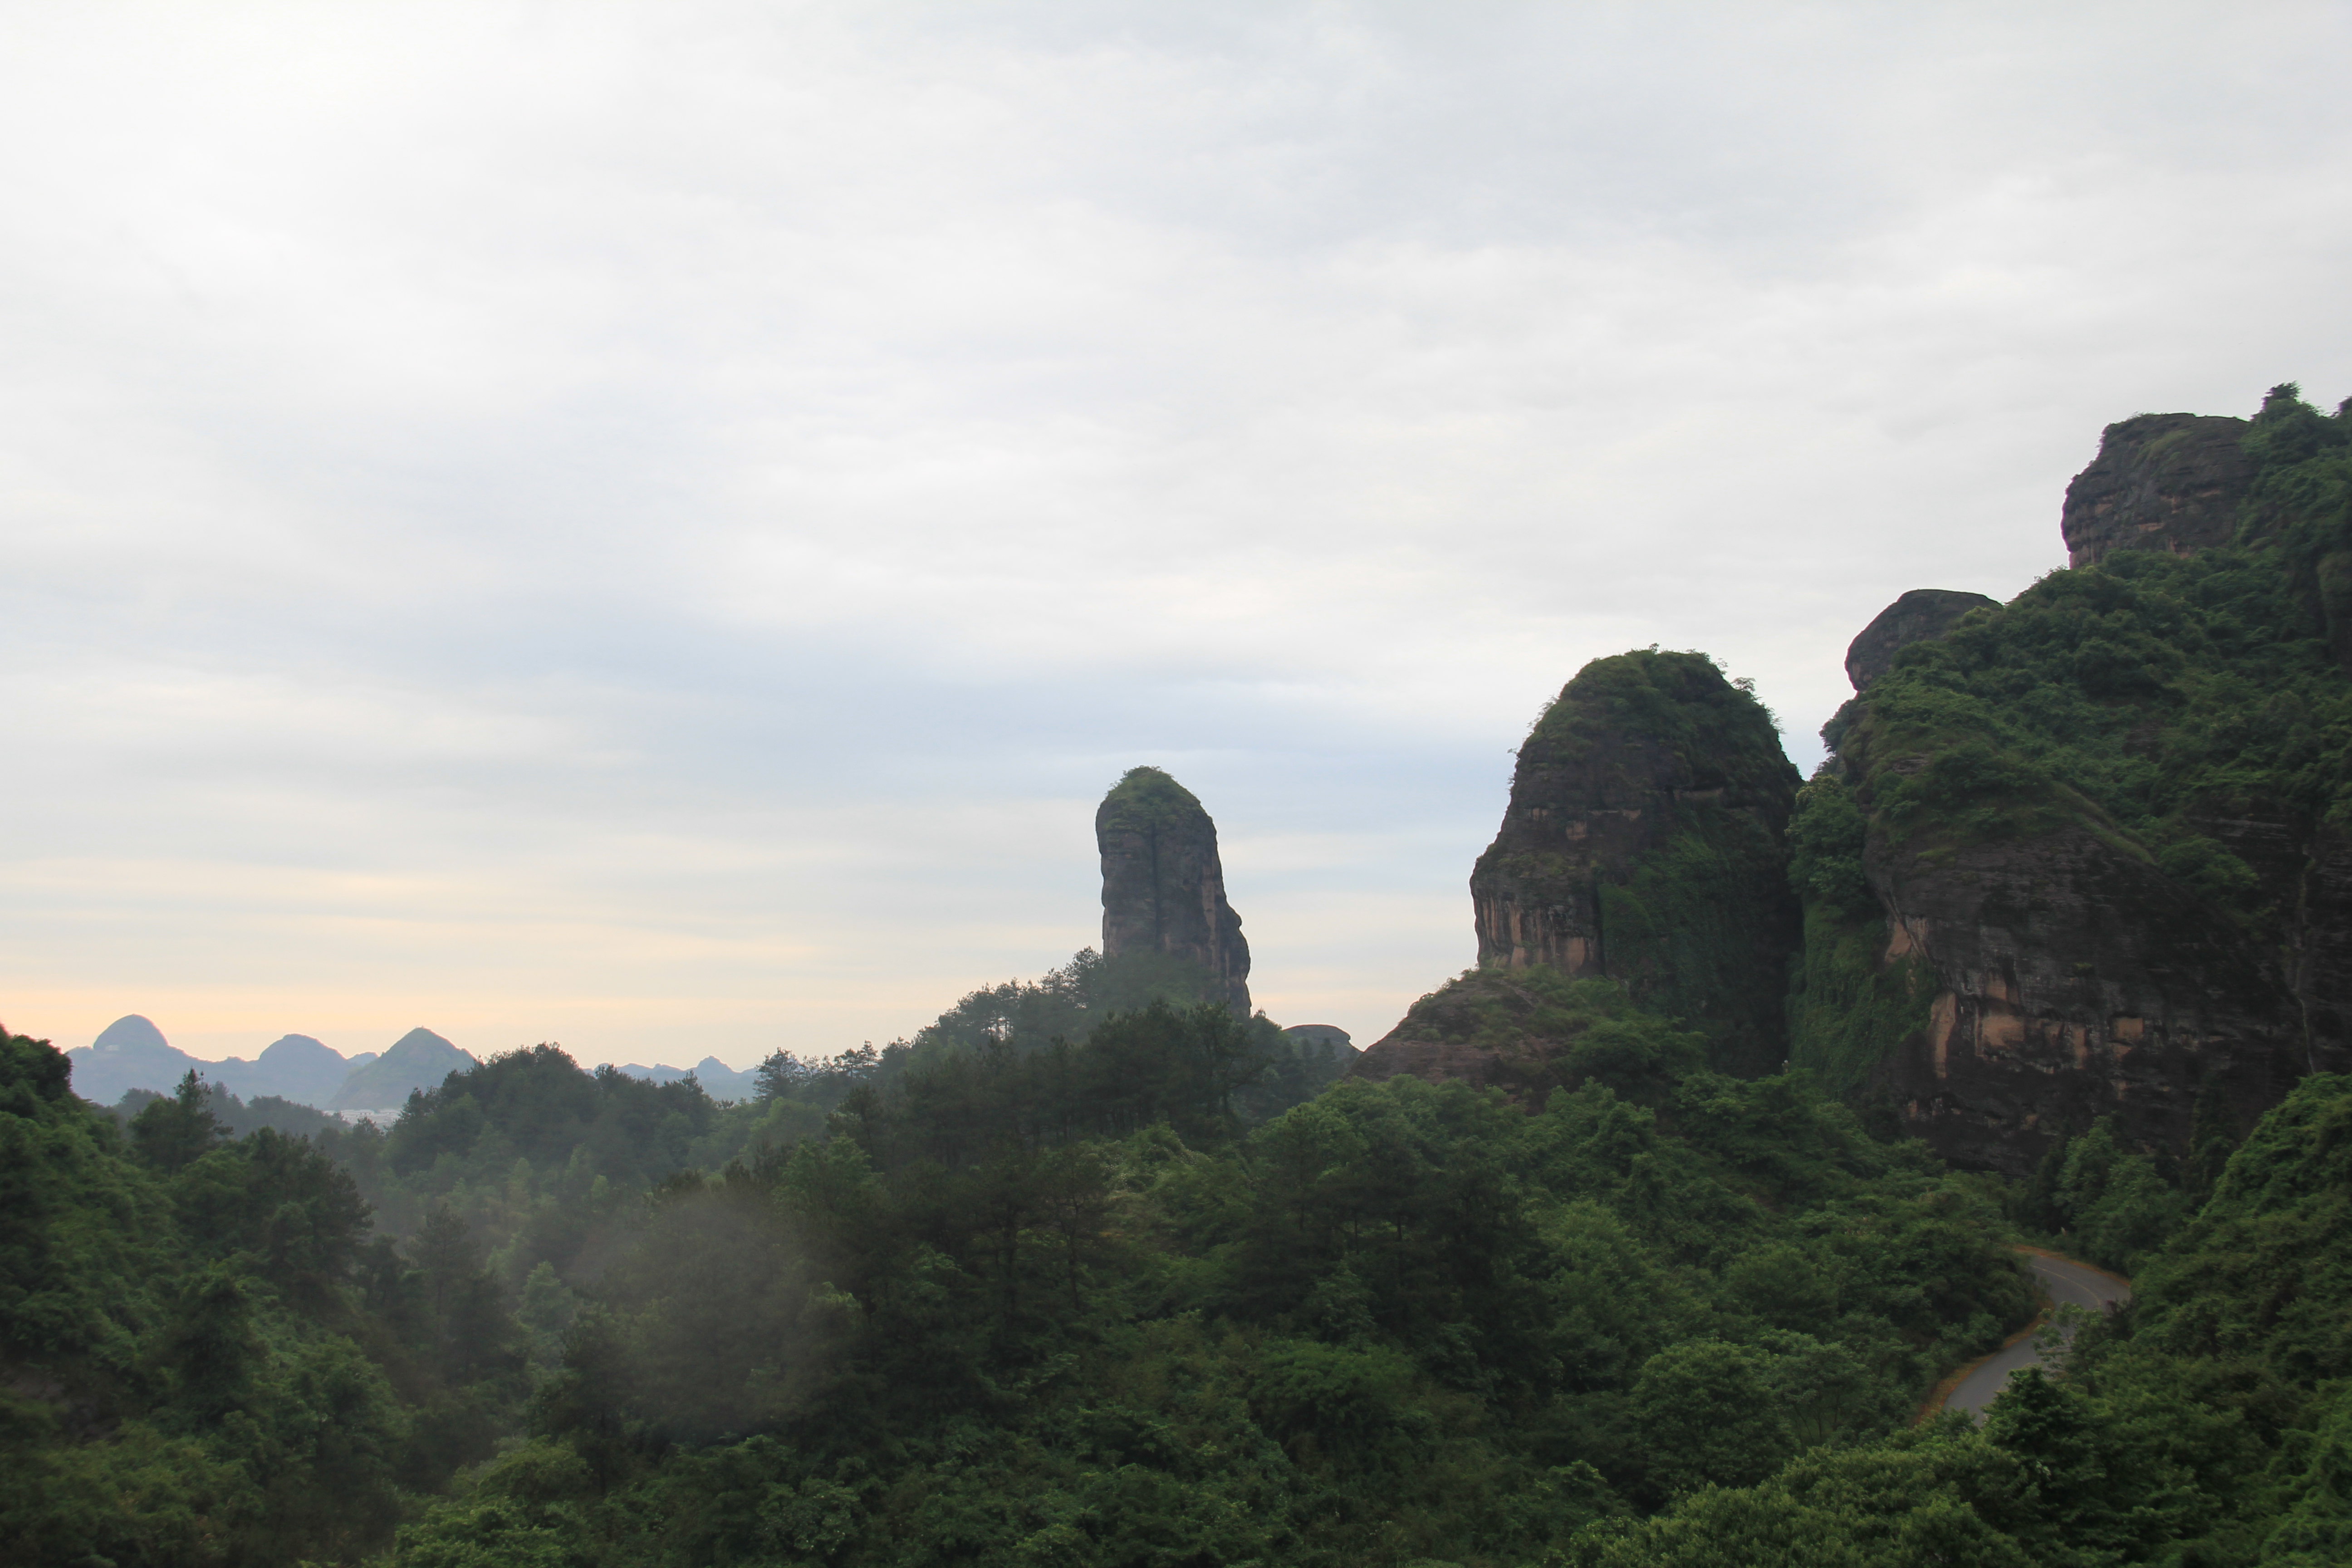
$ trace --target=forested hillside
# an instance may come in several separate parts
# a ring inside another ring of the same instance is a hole
[[[1921,1144],[1880,1142],[1801,1075],[1736,1080],[1703,1068],[1704,1042],[1632,1005],[1612,984],[1532,972],[1581,1041],[1534,1115],[1493,1088],[1347,1082],[1253,1128],[1234,1109],[1247,1032],[1221,1007],[1111,1017],[1084,1047],[965,1052],[844,1089],[806,1133],[705,1168],[691,1095],[580,1072],[551,1049],[515,1054],[454,1079],[373,1143],[373,1182],[433,1202],[397,1243],[377,1231],[353,1176],[314,1142],[264,1129],[229,1140],[194,1084],[118,1124],[72,1096],[60,1053],[12,1038],[0,1087],[7,1385],[0,1542],[18,1562],[530,1563],[1295,1563],[1496,1564],[2326,1563],[2343,1548],[2347,1173],[2352,1081],[2312,1079],[2214,1173],[2145,1171],[2164,1197],[2133,1312],[2089,1336],[2070,1380],[2023,1382],[1983,1426],[1908,1423],[1927,1385],[2026,1321],[2031,1294],[2008,1243],[2095,1211],[2119,1158],[2095,1137],[2037,1184],[1949,1173]],[[489,1212],[467,1176],[561,1146],[587,1151],[520,1225]]]
[[[370,1147],[369,1182],[419,1197],[436,1171],[449,1184],[399,1246],[372,1233],[358,1184],[313,1143],[266,1130],[226,1142],[195,1089],[141,1110],[125,1136],[69,1095],[59,1055],[31,1040],[10,1045],[11,1226],[12,1463],[56,1479],[12,1503],[6,1539],[57,1552],[121,1492],[143,1500],[88,1537],[117,1563],[347,1559],[382,1549],[404,1514],[401,1562],[1015,1561],[1534,1561],[1590,1521],[1655,1509],[1698,1484],[1755,1482],[1805,1447],[1893,1431],[1937,1373],[2011,1331],[2031,1310],[1992,1191],[1907,1147],[1879,1145],[1799,1079],[1734,1080],[1690,1068],[1697,1043],[1591,982],[1574,1000],[1606,1016],[1611,1047],[1539,1116],[1469,1087],[1344,1085],[1251,1130],[1234,1104],[1253,1067],[1246,1028],[1222,1009],[1155,1006],[1105,1021],[1083,1047],[961,1053],[847,1091],[811,1134],[706,1170],[691,1097],[574,1070],[553,1050],[517,1053],[456,1078]],[[448,1199],[554,1145],[586,1190],[469,1226]]]

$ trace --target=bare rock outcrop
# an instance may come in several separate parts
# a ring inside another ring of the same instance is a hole
[[[1787,1054],[1782,1001],[1790,960],[1799,942],[1799,909],[1787,879],[1786,830],[1798,782],[1768,710],[1704,655],[1649,649],[1592,661],[1566,686],[1521,746],[1504,823],[1470,879],[1480,965],[1510,968],[1548,963],[1570,975],[1616,978],[1640,1005],[1684,1020],[1710,1037],[1719,1067],[1740,1072],[1770,1071]]]
[[[2241,445],[2251,426],[2245,419],[2175,413],[2143,415],[2106,426],[2096,458],[2070,482],[2063,503],[2061,528],[2072,567],[2095,565],[2118,550],[2159,550],[2189,555],[2231,541],[2239,510],[2255,478],[2255,465]]]
[[[2297,1026],[2297,1002],[2273,953],[2104,821],[2088,803],[2060,794],[2056,819],[2028,835],[1973,839],[1939,823],[1915,836],[1874,835],[1865,866],[1887,917],[1885,962],[1920,961],[1928,991],[1924,1018],[1875,1068],[1874,1087],[1892,1100],[1902,1125],[1959,1165],[2025,1176],[2052,1142],[2108,1115],[2134,1143],[2184,1150],[2200,1095],[2215,1095],[2247,1126],[2311,1065]],[[1873,764],[1866,724],[1845,752],[1850,767]],[[1877,775],[1880,793],[1897,783],[1921,761],[1906,756]]]
[[[1200,969],[1207,994],[1247,1017],[1251,1005],[1246,983],[1251,960],[1241,921],[1226,899],[1214,824],[1194,795],[1160,768],[1131,768],[1105,797],[1097,814],[1096,829],[1103,876],[1102,951],[1106,961],[1149,953]]]
[[[1943,638],[1970,611],[1983,607],[1999,608],[1999,602],[1988,595],[1966,591],[1940,589],[1908,590],[1879,615],[1850,644],[1844,659],[1844,668],[1854,689],[1859,693],[1891,666],[1895,654],[1907,645]]]

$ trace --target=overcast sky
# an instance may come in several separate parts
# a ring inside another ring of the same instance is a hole
[[[2332,406],[2352,385],[2352,10],[2344,5],[6,5],[0,70],[0,1019],[71,1046],[136,1010],[198,1056],[245,1054],[289,1030],[356,1052],[425,1024],[479,1054],[553,1038],[584,1060],[751,1061],[909,1033],[973,985],[1043,971],[1098,934],[1093,804],[1128,765],[1165,765],[1213,813],[1266,1010],[1373,1037],[1475,954],[1465,878],[1504,806],[1514,743],[1585,659],[1645,644],[1703,648],[1758,684],[1810,771],[1853,633],[1911,586],[2012,594],[2063,561],[2057,507],[2106,423],[2147,409],[2247,414],[2282,379]]]

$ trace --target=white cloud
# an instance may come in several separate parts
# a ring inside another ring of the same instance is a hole
[[[1849,636],[1903,588],[1934,584],[2009,595],[2059,560],[2057,499],[2107,421],[2147,407],[2245,412],[2273,380],[2352,392],[2342,278],[2352,257],[2346,15],[2335,6],[2201,7],[406,5],[19,7],[0,75],[0,689],[14,721],[0,839],[0,1017],[75,1042],[130,1009],[224,1051],[325,1026],[568,1038],[590,1059],[685,1060],[889,1037],[975,984],[1055,963],[1092,931],[1091,799],[1132,761],[1170,764],[1218,815],[1264,996],[1371,1034],[1467,957],[1465,879],[1528,719],[1585,658],[1653,642],[1706,647],[1758,681],[1809,764]]]

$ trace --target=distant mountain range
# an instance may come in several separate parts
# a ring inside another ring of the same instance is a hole
[[[663,1065],[651,1067],[631,1064],[614,1068],[617,1072],[659,1083],[676,1081],[692,1076],[713,1099],[722,1100],[748,1100],[756,1096],[757,1070],[736,1071],[714,1057],[706,1056],[691,1069]]]
[[[143,1016],[131,1015],[113,1022],[89,1047],[68,1050],[75,1093],[96,1103],[112,1105],[133,1089],[168,1094],[189,1071],[247,1101],[272,1095],[299,1105],[342,1111],[397,1110],[414,1089],[436,1088],[449,1073],[478,1066],[476,1058],[428,1028],[413,1029],[382,1054],[370,1051],[347,1057],[308,1035],[288,1034],[261,1051],[257,1058],[205,1061],[172,1047],[158,1026]],[[716,1100],[751,1099],[756,1089],[756,1073],[736,1071],[714,1057],[705,1057],[694,1068],[632,1064],[616,1068],[618,1072],[660,1083],[694,1076]]]
[[[354,1069],[378,1059],[376,1052],[363,1052],[348,1058],[310,1036],[289,1033],[268,1047],[251,1063],[234,1058],[199,1068],[201,1076],[247,1100],[272,1095],[312,1107],[329,1107]]]
[[[111,1106],[133,1089],[169,1093],[192,1069],[202,1079],[247,1100],[274,1096],[297,1104],[332,1110],[383,1110],[402,1105],[412,1089],[437,1086],[448,1072],[477,1065],[474,1058],[429,1030],[415,1029],[381,1056],[370,1050],[348,1058],[310,1036],[289,1034],[270,1044],[253,1060],[205,1061],[171,1046],[159,1028],[144,1016],[130,1015],[112,1023],[89,1047],[68,1050],[74,1092],[88,1100]]]

